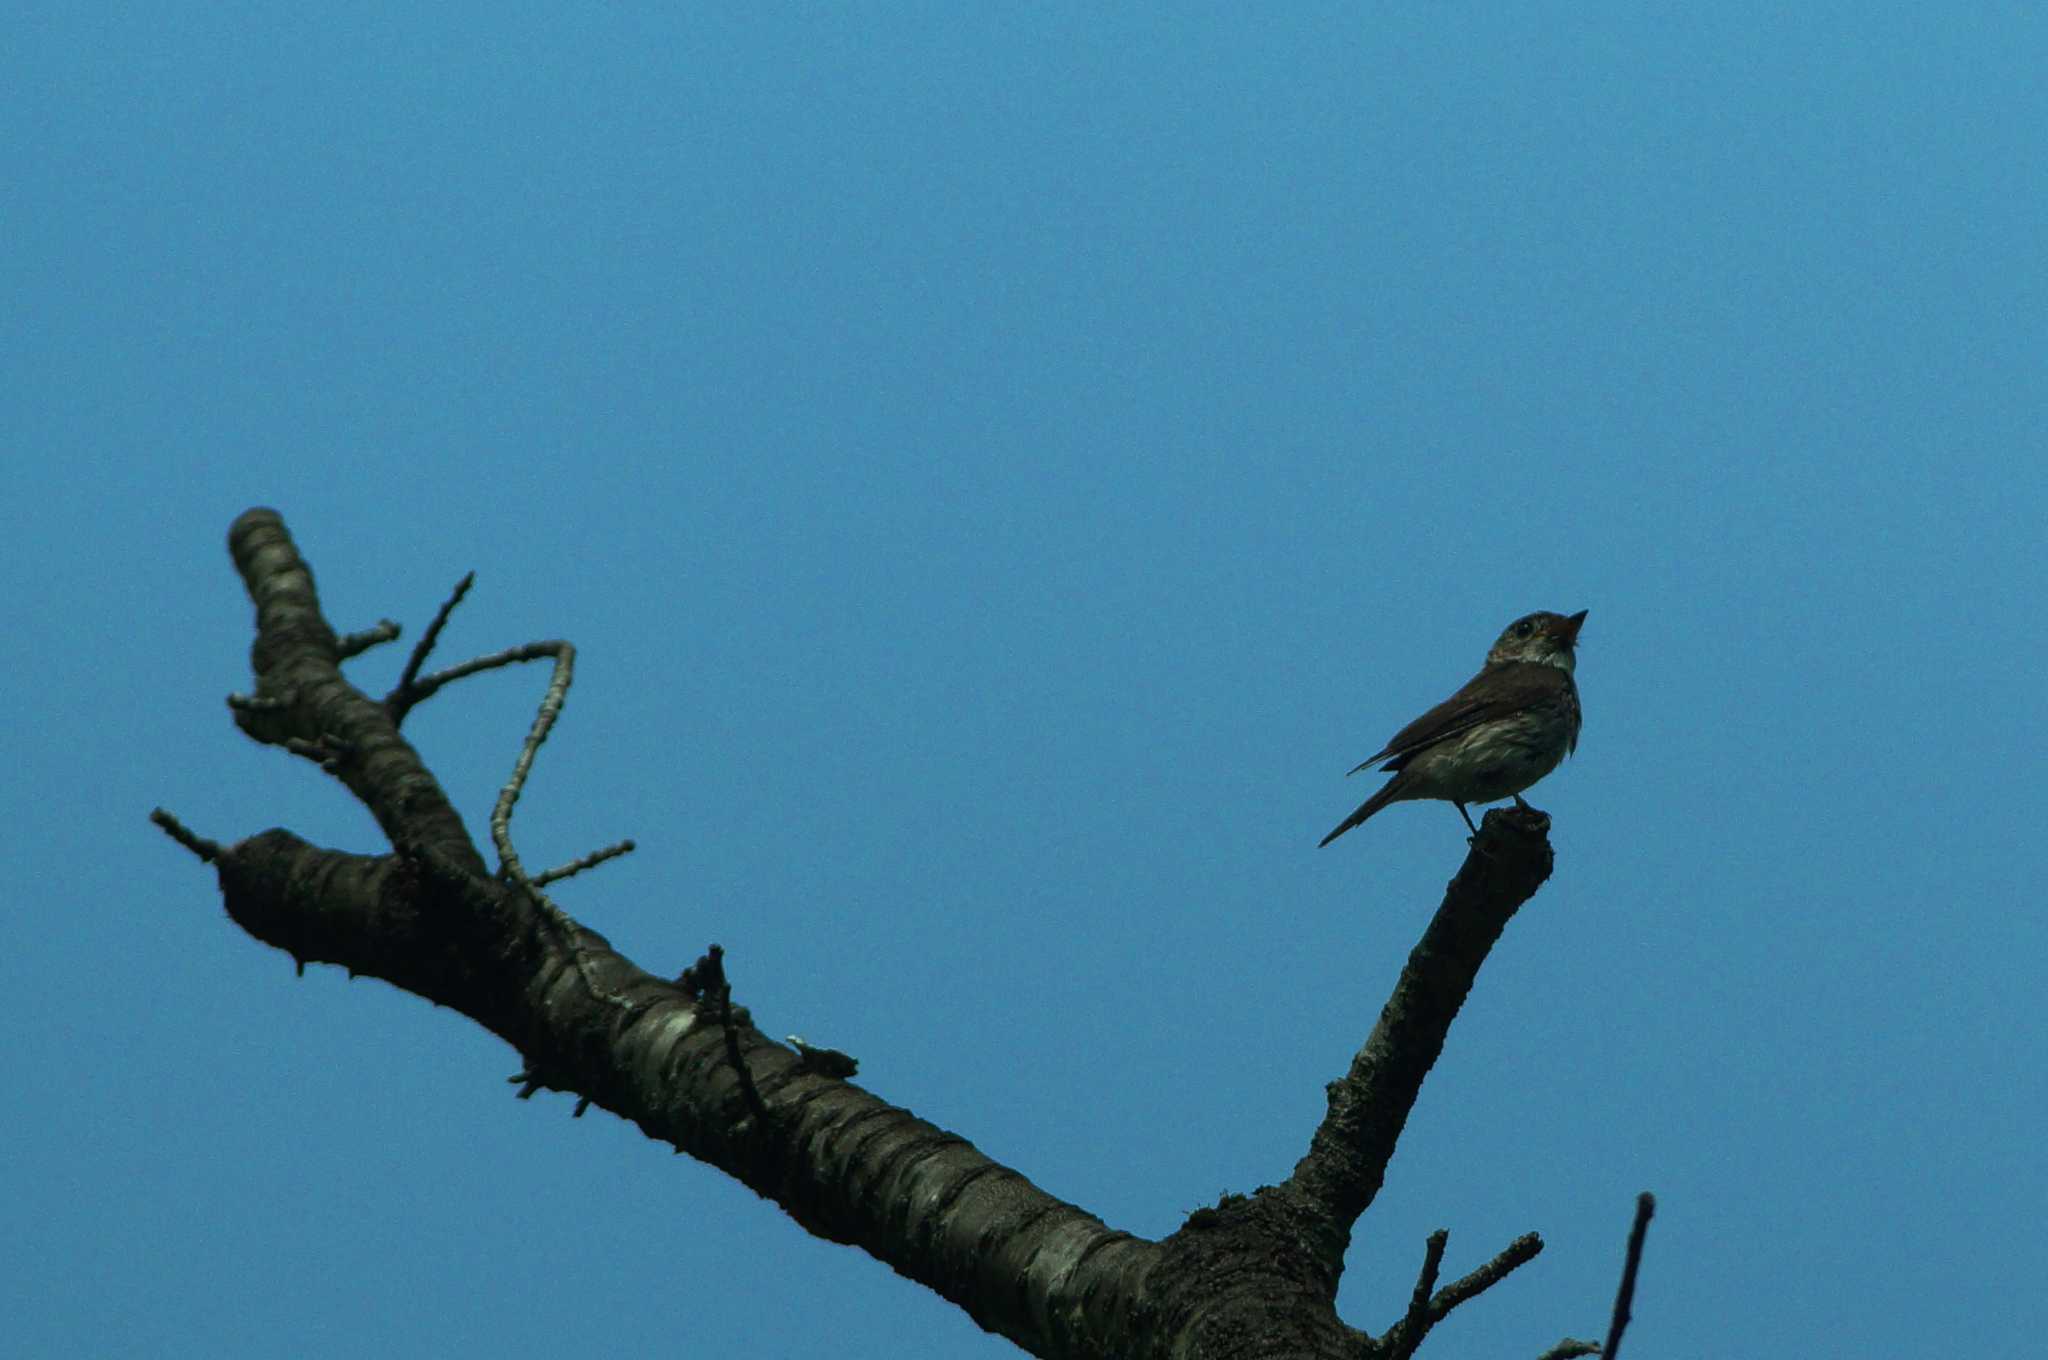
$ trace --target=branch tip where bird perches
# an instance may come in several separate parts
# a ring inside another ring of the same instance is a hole
[[[1483,833],[1446,889],[1444,899],[1408,959],[1373,1028],[1345,1074],[1328,1086],[1328,1112],[1286,1184],[1347,1229],[1376,1199],[1414,1103],[1485,960],[1516,912],[1534,895],[1551,872],[1554,854],[1542,830],[1516,831]],[[1344,1235],[1331,1236],[1329,1268],[1340,1270]]]

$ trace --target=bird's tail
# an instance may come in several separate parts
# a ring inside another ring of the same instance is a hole
[[[1322,839],[1317,848],[1325,846],[1342,834],[1363,822],[1391,803],[1402,800],[1407,796],[1404,775],[1397,774]]]

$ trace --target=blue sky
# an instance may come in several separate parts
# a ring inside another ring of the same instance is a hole
[[[221,840],[280,825],[348,850],[380,850],[370,819],[315,769],[239,736],[221,697],[246,685],[250,613],[222,549],[228,521],[251,503],[284,512],[343,630],[392,615],[416,633],[462,571],[481,579],[446,638],[446,659],[558,635],[581,648],[578,683],[517,823],[533,867],[630,835],[643,848],[559,897],[648,969],[674,972],[716,940],[761,1026],[857,1053],[866,1082],[1122,1228],[1156,1236],[1202,1204],[1285,1176],[1465,848],[1448,807],[1402,805],[1320,852],[1314,843],[1368,788],[1342,772],[1470,674],[1500,626],[1529,609],[1586,610],[1580,754],[1532,794],[1554,816],[1558,869],[1488,963],[1353,1250],[1340,1307],[1375,1331],[1400,1314],[1428,1231],[1447,1227],[1454,1275],[1533,1228],[1549,1249],[1432,1338],[1445,1353],[1522,1355],[1603,1328],[1635,1192],[1660,1194],[1629,1352],[1684,1357],[1757,1342],[1787,1353],[2030,1355],[2043,1330],[2048,929],[2038,912],[2048,214],[2048,20],[2019,6],[1551,6],[807,7],[729,14],[528,6],[32,9],[0,57],[0,440],[9,451],[12,773],[0,795],[20,869],[1,977],[14,1002],[3,1192],[21,1225],[0,1248],[24,1354],[558,1355],[564,1345],[921,1357],[1014,1354],[954,1310],[607,1116],[510,1098],[516,1056],[473,1026],[380,984],[292,966],[225,922],[210,876],[145,822],[159,802]],[[434,700],[408,727],[478,833],[545,679],[494,674]],[[352,665],[380,693],[402,647]]]

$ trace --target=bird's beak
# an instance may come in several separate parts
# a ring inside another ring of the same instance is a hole
[[[1575,645],[1576,639],[1589,610],[1582,610],[1577,613],[1566,618],[1565,622],[1567,626],[1564,632],[1563,640],[1567,646]]]

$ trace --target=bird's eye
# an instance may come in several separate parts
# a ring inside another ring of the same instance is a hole
[[[1533,624],[1530,620],[1524,619],[1515,624],[1512,631],[1517,638],[1528,638],[1533,631]]]

